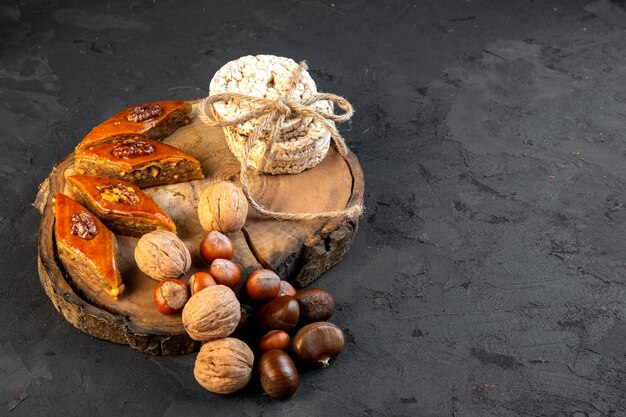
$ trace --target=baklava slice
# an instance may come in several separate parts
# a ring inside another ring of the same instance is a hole
[[[125,290],[116,261],[116,251],[117,247],[115,235],[92,213],[73,199],[63,194],[57,193],[54,198],[55,227],[54,227],[57,250],[60,258],[66,270],[74,281],[78,281],[80,287],[87,286],[91,293],[97,294],[105,291],[111,298],[116,299]]]
[[[82,175],[98,176],[124,180],[141,188],[187,181],[203,178],[202,168],[199,161],[190,155],[172,146],[149,139],[127,139],[120,142],[101,145],[88,149],[75,155],[75,171]]]
[[[176,225],[168,214],[162,209],[145,193],[136,186],[124,181],[96,176],[81,176],[68,176],[67,181],[74,198],[97,216],[112,231],[117,234],[139,237],[146,233],[157,230],[176,231]]]
[[[125,109],[92,129],[76,147],[76,152],[78,153],[94,146],[106,143],[114,143],[126,139],[138,137],[146,137],[150,139],[159,140],[168,136],[176,130],[190,122],[190,114],[192,107],[190,103],[183,101],[162,101],[158,102],[147,103]]]

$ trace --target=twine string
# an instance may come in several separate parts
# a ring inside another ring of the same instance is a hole
[[[330,134],[334,144],[341,156],[345,159],[349,151],[348,147],[334,125],[335,122],[344,122],[350,119],[353,114],[353,108],[345,98],[334,94],[326,93],[315,93],[301,103],[290,98],[307,66],[304,61],[299,64],[290,81],[289,87],[285,96],[274,100],[235,93],[225,93],[217,94],[207,97],[201,101],[198,112],[198,117],[207,125],[220,127],[235,126],[253,120],[263,119],[257,125],[247,139],[244,146],[244,152],[241,161],[240,179],[243,191],[249,202],[260,214],[282,220],[304,220],[327,219],[345,216],[352,218],[358,217],[363,211],[361,204],[355,204],[345,209],[320,212],[311,212],[291,213],[274,211],[260,205],[254,198],[250,190],[248,172],[249,155],[252,147],[264,130],[270,130],[267,139],[267,148],[264,158],[264,163],[273,162],[274,156],[269,152],[276,138],[280,136],[280,129],[286,119],[291,117],[310,118],[320,123]],[[215,114],[213,103],[230,101],[244,104],[255,109],[232,119],[221,119]],[[328,101],[333,103],[344,112],[339,114],[325,112],[321,110],[314,109],[313,105],[319,101]],[[206,113],[208,108],[212,112],[213,118]]]

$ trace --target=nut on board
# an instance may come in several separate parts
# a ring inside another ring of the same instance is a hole
[[[138,242],[134,252],[135,260],[140,270],[155,280],[162,280],[170,278],[178,278],[184,275],[188,271],[191,266],[191,257],[189,251],[183,242],[179,239],[175,233],[168,231],[158,230],[146,234],[141,237]]]
[[[216,230],[223,233],[237,232],[244,226],[248,211],[248,202],[242,190],[230,182],[224,181],[210,186],[204,190],[200,197],[198,205],[198,214],[200,223],[205,230],[210,231]]]
[[[207,287],[193,295],[186,304],[182,313],[182,319],[184,327],[191,338],[197,341],[207,341],[219,338],[227,337],[233,333],[239,323],[241,316],[240,304],[235,294],[230,288],[223,285],[216,285]]]

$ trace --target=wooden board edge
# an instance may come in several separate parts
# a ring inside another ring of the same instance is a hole
[[[113,314],[90,303],[76,294],[68,282],[59,266],[59,262],[54,243],[54,216],[52,210],[45,210],[46,206],[52,205],[52,201],[55,191],[55,184],[50,182],[56,172],[71,156],[67,159],[56,165],[47,179],[43,182],[34,205],[42,211],[42,218],[40,222],[38,246],[38,270],[39,278],[45,292],[52,302],[56,310],[60,312],[67,321],[82,332],[98,338],[120,344],[127,344],[139,351],[152,355],[176,355],[192,353],[199,349],[199,343],[191,339],[186,333],[161,335],[147,332],[139,327],[130,323],[122,316]]]
[[[304,244],[301,256],[301,266],[299,272],[292,280],[301,287],[305,287],[313,282],[320,276],[341,261],[350,248],[353,240],[358,230],[359,218],[349,219],[343,218],[329,221]],[[345,157],[352,176],[352,192],[346,208],[356,204],[363,205],[364,199],[364,174],[355,154],[349,150]]]

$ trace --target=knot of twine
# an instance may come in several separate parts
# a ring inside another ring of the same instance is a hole
[[[248,201],[260,214],[282,220],[307,220],[335,218],[345,216],[352,218],[360,216],[363,209],[360,204],[355,204],[345,209],[314,213],[289,213],[272,211],[260,205],[252,196],[249,185],[248,172],[248,163],[250,150],[262,131],[268,130],[266,158],[274,158],[270,151],[275,139],[280,135],[280,129],[286,119],[292,117],[304,118],[309,117],[318,122],[328,131],[340,155],[345,158],[350,150],[334,125],[328,122],[341,122],[348,121],[353,114],[353,108],[345,98],[337,95],[325,93],[314,93],[307,99],[300,102],[289,99],[307,66],[303,60],[298,66],[291,80],[286,95],[273,100],[234,93],[225,93],[217,94],[207,97],[201,101],[198,112],[198,117],[207,125],[223,127],[234,126],[256,119],[262,119],[245,142],[243,158],[240,159],[241,164],[240,177],[242,189]],[[256,109],[233,119],[226,119],[218,120],[218,116],[211,118],[207,113],[207,107],[213,113],[213,104],[217,102],[227,102],[232,101],[236,103],[244,103]],[[315,109],[313,105],[319,101],[331,101],[343,110],[342,114],[328,113]]]

